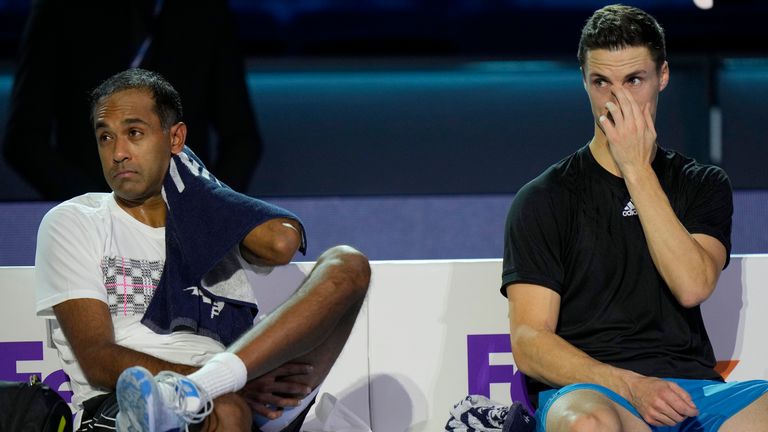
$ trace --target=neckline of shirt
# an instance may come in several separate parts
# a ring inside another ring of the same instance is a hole
[[[165,234],[165,227],[152,227],[137,220],[117,204],[114,195],[114,191],[107,196],[108,205],[111,212],[134,228],[142,231],[148,235],[159,238],[164,238]]]
[[[590,171],[614,187],[619,187],[626,190],[626,184],[623,178],[613,174],[606,169],[596,160],[589,147],[589,143],[580,149],[580,151],[586,159],[586,164]],[[663,162],[667,155],[667,150],[657,144],[657,150],[651,165],[657,177],[662,170]]]

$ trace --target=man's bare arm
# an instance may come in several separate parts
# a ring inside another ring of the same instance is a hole
[[[300,226],[296,220],[281,218],[270,220],[256,227],[248,233],[241,243],[240,252],[249,263],[274,266],[289,264],[301,244]]]
[[[656,148],[656,132],[649,103],[642,107],[638,106],[630,92],[618,86],[614,92],[617,101],[606,104],[613,121],[601,117],[601,124],[609,143],[609,150],[621,172],[638,213],[652,258],[657,269],[680,304],[686,307],[696,306],[708,298],[714,290],[721,271],[725,264],[727,256],[725,246],[713,237],[701,234],[690,234],[676,216],[651,166],[652,157]]]
[[[57,320],[73,351],[88,381],[92,386],[107,389],[114,389],[119,375],[128,367],[139,365],[149,370],[154,374],[164,370],[170,370],[185,374],[191,373],[198,368],[173,363],[115,344],[112,321],[107,305],[100,300],[92,299],[76,299],[66,301],[53,307]]]
[[[693,307],[702,303],[713,293],[727,257],[726,247],[718,240],[705,234],[690,234],[676,216],[652,169],[636,171],[624,178],[641,222],[651,256],[656,267],[677,300],[683,307]]]
[[[697,411],[688,394],[675,384],[660,379],[643,376],[634,372],[614,367],[596,360],[555,334],[560,306],[560,296],[550,289],[536,285],[519,283],[508,285],[509,314],[512,349],[516,365],[526,375],[555,387],[584,382],[599,384],[612,390],[631,402],[647,422],[656,425],[675,425],[686,417],[696,415]]]

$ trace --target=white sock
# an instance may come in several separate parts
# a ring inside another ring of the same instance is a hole
[[[243,388],[247,381],[247,370],[245,365],[239,357],[233,353],[229,352],[223,352],[217,354],[213,357],[200,369],[187,376],[198,386],[198,388],[212,400],[221,395],[237,391]],[[205,404],[208,400],[201,400],[201,406]]]
[[[200,392],[200,398],[187,394],[185,400],[185,410],[192,413],[197,412],[204,408],[208,402],[224,394],[237,391],[244,387],[247,381],[247,370],[241,359],[232,352],[223,352],[215,355],[200,369],[187,376],[196,386]],[[177,398],[175,385],[158,385],[158,389],[163,400],[172,405]]]

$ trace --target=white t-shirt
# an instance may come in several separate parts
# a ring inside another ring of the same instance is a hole
[[[54,318],[52,307],[67,300],[89,298],[100,300],[109,306],[117,344],[149,354],[170,362],[199,366],[214,354],[224,350],[224,346],[210,338],[186,332],[176,332],[166,335],[156,334],[139,322],[149,304],[162,273],[165,256],[165,228],[153,228],[138,221],[118,206],[111,193],[89,193],[64,202],[50,210],[42,220],[38,233],[35,270],[36,307],[38,316]],[[107,391],[90,386],[76,360],[68,342],[60,329],[55,329],[53,337],[64,370],[70,377],[74,404],[82,410],[82,402]]]

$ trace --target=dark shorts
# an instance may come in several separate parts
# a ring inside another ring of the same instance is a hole
[[[77,432],[96,432],[109,430],[114,432],[115,428],[115,419],[119,409],[115,392],[107,394],[99,395],[84,402],[84,412],[82,417],[81,424]],[[307,415],[315,400],[313,396],[311,401],[305,408],[289,425],[282,429],[282,432],[299,432]],[[255,422],[251,432],[261,432]],[[190,431],[194,431],[195,427],[190,427]]]
[[[84,410],[78,432],[84,432],[110,430],[115,430],[115,419],[119,410],[115,392],[94,397],[84,402]]]
[[[722,424],[739,411],[753,402],[768,391],[768,381],[758,380],[722,383],[718,381],[675,379],[666,379],[677,384],[690,394],[699,412],[699,416],[688,418],[676,426],[668,427],[649,426],[652,432],[716,432]],[[582,383],[567,386],[560,389],[541,392],[539,396],[539,409],[536,415],[537,419],[538,431],[543,432],[548,411],[558,398],[573,391],[582,390],[592,390],[601,393],[639,418],[641,417],[637,410],[625,399],[611,390],[599,385]]]

